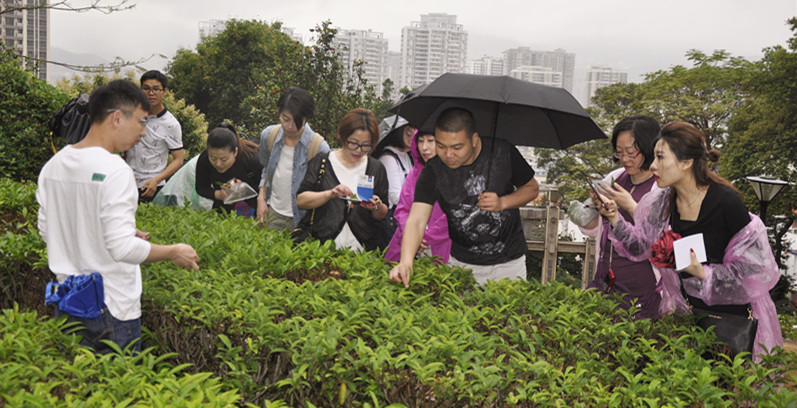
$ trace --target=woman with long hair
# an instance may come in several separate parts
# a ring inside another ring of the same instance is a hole
[[[769,291],[779,280],[780,274],[769,244],[765,226],[758,217],[748,212],[738,191],[727,181],[710,169],[708,163],[719,158],[719,152],[707,148],[705,135],[692,125],[682,122],[671,122],[662,127],[654,150],[655,158],[650,168],[657,183],[664,190],[646,195],[640,202],[634,213],[634,223],[627,222],[617,211],[617,203],[607,198],[608,209],[599,207],[602,214],[607,217],[612,227],[609,235],[618,252],[631,259],[641,260],[649,259],[661,276],[661,313],[690,313],[692,308],[711,313],[733,314],[746,318],[751,315],[759,321],[752,352],[755,361],[760,361],[764,351],[783,344],[779,321]],[[695,251],[691,251],[691,263],[678,272],[671,257],[674,239],[701,234],[707,260],[706,264],[699,262]]]

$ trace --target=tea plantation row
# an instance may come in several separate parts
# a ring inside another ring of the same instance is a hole
[[[138,215],[139,228],[151,232],[154,243],[187,242],[199,251],[201,271],[182,270],[166,262],[143,266],[144,347],[154,348],[135,358],[99,359],[73,347],[73,341],[58,334],[56,323],[11,309],[4,312],[0,372],[17,366],[13,384],[0,389],[0,405],[26,397],[40,405],[79,405],[88,397],[140,406],[173,405],[170,401],[191,400],[193,405],[250,404],[256,406],[381,407],[398,404],[409,407],[548,407],[724,406],[797,407],[796,377],[787,371],[797,365],[794,353],[778,353],[757,366],[738,356],[734,361],[719,355],[707,360],[701,356],[711,352],[713,335],[693,328],[689,317],[634,321],[601,296],[555,284],[543,286],[536,282],[497,282],[478,289],[467,271],[420,261],[409,289],[388,282],[387,268],[376,254],[335,250],[332,245],[310,242],[294,247],[284,234],[272,234],[256,227],[251,220],[186,209],[142,206]],[[44,316],[39,286],[49,278],[41,240],[35,232],[35,185],[0,181],[0,248],[1,308],[13,301]],[[99,368],[124,364],[131,381],[146,387],[143,393],[120,387],[113,370]],[[38,326],[47,327],[34,337],[44,347],[8,346],[24,335],[17,334]],[[84,363],[94,375],[77,377]],[[82,382],[93,384],[90,389],[79,387]],[[49,386],[54,375],[61,383]]]

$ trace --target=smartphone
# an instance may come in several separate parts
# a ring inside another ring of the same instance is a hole
[[[603,201],[600,194],[595,187],[592,182],[589,178],[585,178],[586,181],[588,185],[592,191],[597,197],[600,202],[608,212],[609,208],[607,204]]]
[[[338,197],[352,204],[358,204],[363,203],[367,206],[373,206],[374,204],[369,201],[365,200],[362,200],[358,198],[344,197]]]

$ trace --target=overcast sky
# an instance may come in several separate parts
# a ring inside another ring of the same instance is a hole
[[[628,70],[630,81],[639,82],[644,74],[679,64],[688,64],[683,54],[692,47],[708,53],[716,49],[725,49],[734,55],[756,60],[762,58],[762,48],[784,44],[791,35],[785,21],[797,14],[797,0],[485,0],[481,1],[423,0],[376,1],[372,0],[303,0],[281,1],[246,0],[134,0],[135,9],[106,15],[95,12],[78,13],[51,11],[51,46],[76,54],[94,54],[109,61],[118,56],[130,61],[160,53],[168,59],[156,57],[143,65],[147,68],[162,69],[179,48],[193,49],[198,41],[198,21],[233,18],[283,22],[283,26],[295,28],[308,44],[311,38],[310,28],[325,20],[331,20],[333,26],[346,29],[370,29],[384,34],[392,51],[400,51],[401,29],[420,19],[421,14],[436,12],[453,14],[468,33],[468,60],[486,55],[500,57],[504,49],[526,46],[539,50],[563,49],[576,54],[576,82],[589,65],[598,64]],[[87,0],[74,0],[76,5]]]

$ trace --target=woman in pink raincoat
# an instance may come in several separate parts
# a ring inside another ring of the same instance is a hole
[[[436,155],[435,138],[433,134],[418,132],[413,139],[411,151],[415,164],[406,179],[402,188],[399,201],[393,214],[397,224],[397,228],[385,252],[385,259],[389,261],[398,262],[400,258],[401,243],[405,224],[414,199],[416,182],[424,167],[424,163]],[[443,263],[447,263],[450,255],[451,243],[448,232],[447,219],[438,203],[435,203],[426,229],[421,247],[422,251],[431,251],[431,255],[439,258]]]
[[[719,152],[707,150],[705,135],[692,125],[682,122],[672,122],[663,126],[654,150],[654,160],[650,167],[658,184],[663,190],[646,195],[639,203],[634,213],[634,224],[627,222],[618,215],[616,202],[608,200],[609,210],[601,208],[601,213],[607,217],[612,227],[609,236],[620,254],[635,260],[650,259],[661,276],[661,292],[660,313],[690,313],[691,307],[748,317],[748,303],[758,325],[753,352],[754,361],[761,361],[760,356],[770,349],[783,344],[780,325],[769,291],[778,281],[780,274],[769,244],[765,227],[759,218],[748,212],[735,188],[708,167],[708,160],[717,161]],[[691,263],[681,271],[675,271],[670,258],[672,251],[671,236],[672,232],[684,237],[702,232],[708,263],[699,263],[695,252],[691,252]]]

